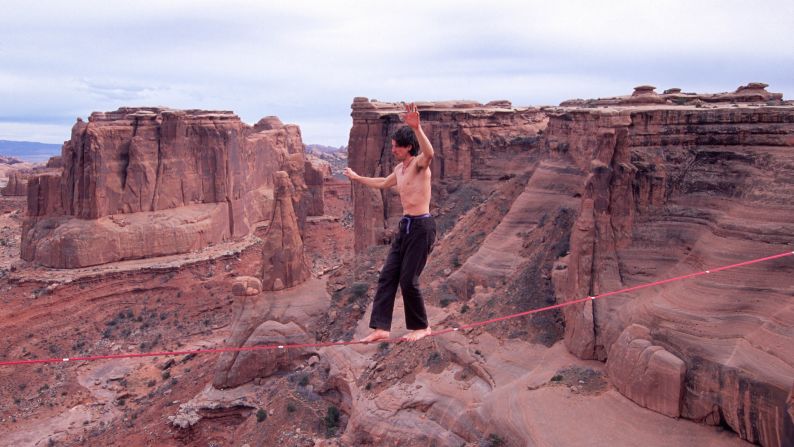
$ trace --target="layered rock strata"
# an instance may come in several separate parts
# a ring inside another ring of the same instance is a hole
[[[575,299],[791,250],[794,233],[790,178],[794,178],[794,107],[725,103],[703,108],[667,105],[601,108],[564,108],[548,110],[550,117],[544,143],[552,158],[571,161],[586,175],[581,191],[581,206],[570,241],[570,254],[564,258],[554,276],[558,302]],[[673,416],[678,406],[682,417],[712,424],[727,424],[744,439],[772,447],[794,442],[794,421],[785,411],[794,371],[794,314],[786,311],[792,302],[787,286],[794,268],[790,260],[780,260],[584,303],[564,308],[567,347],[578,357],[607,360],[618,389],[642,405]],[[637,331],[623,332],[634,323],[649,329],[633,341],[624,338]],[[676,378],[681,366],[676,359],[684,363],[683,390],[680,396]],[[652,363],[650,357],[663,351],[669,352]],[[647,363],[651,376],[638,373]],[[655,379],[667,385],[650,388]],[[627,361],[627,356],[637,356],[638,362]]]
[[[637,86],[631,95],[586,100],[582,99],[563,101],[560,106],[569,107],[629,106],[634,105],[665,104],[690,105],[701,107],[706,103],[766,103],[770,105],[782,105],[783,94],[779,93],[772,93],[767,91],[768,84],[757,82],[752,82],[745,85],[740,86],[733,92],[728,92],[709,94],[700,94],[692,92],[682,92],[680,88],[673,88],[667,89],[661,94],[656,93],[655,86],[645,85]]]
[[[287,172],[280,171],[275,174],[275,205],[270,224],[262,236],[260,265],[253,266],[259,274],[255,277],[242,276],[235,279],[232,289],[234,294],[242,298],[242,304],[232,324],[232,335],[227,344],[234,347],[249,347],[265,345],[281,345],[305,343],[311,339],[308,328],[311,322],[327,309],[327,297],[321,282],[316,280],[308,281],[311,276],[310,269],[304,255],[304,248],[293,204],[294,189]],[[302,350],[270,350],[223,353],[217,365],[213,385],[219,389],[232,388],[286,369],[295,361],[305,356],[306,352]]]
[[[679,417],[681,413],[680,409],[686,366],[683,361],[663,348],[650,342],[650,330],[645,326],[633,325],[626,328],[616,342],[612,345],[607,363],[607,369],[611,382],[620,392],[640,405],[671,417]]]
[[[528,261],[545,255],[526,243],[537,239],[540,247],[549,246],[549,238],[565,238],[554,243],[559,257],[551,274],[558,303],[791,250],[793,235],[790,179],[794,177],[794,108],[760,83],[751,83],[728,94],[692,94],[673,89],[658,95],[652,86],[640,86],[632,96],[567,103],[569,107],[542,109],[549,117],[535,159],[528,155],[522,168],[529,178],[526,189],[461,266],[455,257],[444,281],[455,289],[456,299],[472,299],[469,304],[486,305],[499,296],[500,287]],[[666,415],[732,428],[741,438],[761,445],[780,446],[794,442],[794,421],[790,414],[794,357],[794,318],[788,310],[791,298],[786,286],[794,268],[787,258],[776,261],[565,307],[565,346],[579,358],[607,361],[611,380],[621,393],[643,406]],[[359,99],[354,104],[354,127],[351,133],[351,167],[364,175],[381,176],[389,174],[388,130],[397,126],[397,107]],[[358,187],[355,191],[357,248],[378,242],[378,233],[395,208],[388,198]],[[547,217],[573,211],[575,220],[570,232],[545,230]],[[460,121],[444,121],[459,130],[469,128],[463,117],[479,123],[477,116],[463,116]],[[430,123],[434,114],[427,109],[423,122]],[[492,125],[493,132],[510,128]],[[469,175],[469,181],[489,176]]]
[[[436,154],[432,166],[434,187],[448,181],[496,180],[503,176],[525,171],[538,137],[538,133],[545,125],[546,115],[534,108],[513,108],[508,101],[496,101],[485,104],[469,101],[451,101],[447,102],[417,102],[424,130],[433,145]],[[349,166],[360,175],[371,177],[386,177],[392,172],[396,164],[391,151],[391,134],[402,125],[399,115],[404,109],[401,104],[380,102],[356,97],[352,105],[353,126],[350,133],[349,149]],[[372,245],[381,242],[402,212],[398,197],[394,191],[376,191],[355,183],[353,189],[355,241],[355,250],[359,252]]]
[[[270,218],[273,208],[273,174],[293,164],[301,165],[296,175],[298,194],[303,190],[303,146],[298,126],[282,124],[276,117],[267,117],[252,127],[243,123],[231,112],[145,108],[122,108],[113,112],[94,112],[86,123],[79,119],[72,130],[72,138],[63,145],[61,161],[64,167],[58,179],[50,175],[33,178],[28,197],[30,205],[23,231],[22,258],[50,267],[73,268],[122,260],[182,253],[249,234],[254,224]],[[307,209],[302,197],[297,195],[296,208]]]

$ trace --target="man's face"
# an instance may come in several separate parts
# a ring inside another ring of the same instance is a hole
[[[398,161],[403,161],[407,159],[410,155],[411,146],[403,147],[397,146],[396,142],[393,138],[391,141],[392,145],[392,152]]]

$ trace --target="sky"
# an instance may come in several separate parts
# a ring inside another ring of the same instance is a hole
[[[267,1],[139,0],[134,2],[0,0],[0,139],[61,143],[68,138],[76,118],[125,106],[158,106],[235,111],[249,125],[270,114],[300,126],[305,144],[346,145],[352,123],[350,106],[355,96],[386,101],[422,101],[464,99],[485,102],[506,98],[516,106],[553,105],[567,99],[628,95],[636,85],[653,84],[659,92],[672,87],[704,93],[732,91],[749,82],[766,82],[770,91],[784,93],[784,99],[794,99],[794,1],[567,1],[363,0]]]

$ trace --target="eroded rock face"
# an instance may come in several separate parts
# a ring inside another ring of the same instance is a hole
[[[279,290],[292,287],[303,282],[310,277],[311,273],[304,257],[304,248],[296,215],[293,206],[293,188],[287,173],[283,171],[278,171],[275,176],[276,182],[276,201],[270,225],[264,236],[262,272],[261,277],[263,290],[270,291]]]
[[[233,113],[220,111],[176,110],[157,108],[121,108],[115,112],[94,112],[87,123],[79,119],[72,130],[72,138],[63,145],[61,161],[63,168],[58,185],[50,180],[40,181],[29,195],[31,206],[22,241],[22,258],[50,267],[73,268],[113,261],[185,252],[249,234],[253,225],[269,218],[272,213],[273,174],[290,163],[303,164],[303,148],[298,127],[272,119],[253,127],[246,125]],[[304,199],[298,194],[296,201],[301,205]]]
[[[692,105],[700,108],[709,103],[765,103],[777,105],[781,105],[783,95],[779,93],[771,93],[766,90],[767,84],[758,82],[751,82],[746,85],[740,86],[733,92],[727,92],[711,94],[702,94],[691,92],[682,92],[680,88],[665,89],[663,95],[656,94],[654,86],[646,85],[637,86],[631,95],[584,100],[580,99],[563,101],[559,106],[568,107],[586,107],[590,108],[604,106],[632,106],[662,104]]]
[[[639,325],[632,325],[625,330],[610,349],[607,364],[607,369],[611,382],[620,392],[640,405],[671,417],[679,417],[681,413],[680,408],[686,369],[684,362],[660,346],[652,344],[650,330],[646,327]]]
[[[247,276],[240,276],[235,278],[232,287],[232,294],[236,296],[252,296],[257,295],[262,292],[262,284],[259,278]]]
[[[576,213],[574,225],[551,275],[558,302],[583,298],[640,284],[788,251],[794,233],[790,178],[794,178],[794,108],[760,83],[751,83],[729,93],[707,94],[683,93],[677,88],[658,95],[653,86],[639,86],[632,96],[563,103],[571,107],[542,109],[549,117],[540,142],[542,152],[536,167],[529,168],[527,188],[462,266],[454,256],[445,281],[455,289],[455,296],[487,302],[488,288],[496,290],[523,262],[518,256],[530,258],[539,254],[519,244],[527,238],[520,233],[537,234],[545,219],[561,206]],[[653,380],[662,380],[671,391],[662,397],[645,388],[649,381],[618,358],[611,359],[622,390],[633,400],[662,413],[731,427],[744,439],[764,445],[786,445],[793,437],[791,425],[784,417],[794,371],[794,345],[786,329],[794,324],[776,305],[787,298],[784,284],[794,271],[789,263],[781,260],[732,272],[583,303],[564,308],[566,347],[580,358],[608,361],[611,347],[618,357],[632,353],[651,367]],[[491,141],[501,141],[495,132],[505,131],[494,117],[490,133],[475,145],[461,136],[471,134],[481,118],[473,103],[426,104],[422,116],[437,152],[447,151],[443,163],[434,164],[434,183],[437,173],[472,180],[489,177],[481,170],[486,164],[503,168],[506,164],[471,157]],[[350,167],[365,176],[387,176],[393,166],[386,141],[390,130],[398,126],[395,107],[357,97],[353,106],[354,125],[350,142]],[[395,195],[355,186],[356,250],[384,239],[380,230],[398,208]],[[618,341],[622,333],[634,324],[648,328],[647,342]],[[498,155],[517,158],[507,150]]]
[[[446,181],[495,180],[503,176],[525,171],[539,132],[545,125],[545,114],[534,108],[513,108],[508,101],[496,101],[484,105],[470,101],[449,101],[445,102],[417,102],[423,128],[435,150],[435,157],[432,164],[433,184],[437,186]],[[392,172],[396,164],[391,151],[391,134],[402,125],[398,115],[405,109],[399,104],[370,101],[366,98],[355,98],[352,107],[353,125],[348,146],[350,167],[361,175],[372,177],[386,177]],[[376,191],[356,183],[353,187],[355,242],[355,250],[359,252],[372,245],[383,241],[385,230],[391,228],[402,212],[398,195],[392,191]]]
[[[570,240],[570,252],[554,275],[558,301],[573,300],[650,282],[789,251],[794,229],[789,177],[794,178],[794,108],[787,106],[769,107],[764,104],[714,104],[706,108],[668,105],[631,107],[550,109],[545,141],[550,157],[572,161],[585,176],[581,191],[581,206]],[[794,373],[794,345],[788,330],[794,323],[788,314],[781,314],[779,304],[787,299],[783,285],[794,271],[790,261],[781,260],[603,299],[591,300],[564,308],[567,347],[579,357],[606,360],[614,366],[618,389],[642,404],[671,415],[680,407],[680,416],[712,424],[727,423],[745,440],[778,447],[794,440],[791,425],[782,418]],[[633,355],[642,358],[660,351],[655,345],[667,351],[653,366],[673,390],[680,360],[686,369],[681,403],[659,400],[644,386],[628,363],[612,355]],[[632,323],[649,328],[648,342],[625,340],[621,334],[633,334]],[[736,93],[759,90],[756,85]]]
[[[311,333],[312,321],[327,310],[327,295],[320,280],[310,280],[311,272],[304,255],[304,247],[293,205],[294,187],[287,172],[280,171],[275,174],[275,202],[273,214],[268,227],[262,236],[261,251],[261,266],[256,266],[260,277],[240,276],[235,279],[232,286],[232,293],[243,298],[241,308],[232,323],[232,335],[228,345],[235,347],[245,347],[299,344],[314,341]],[[219,389],[234,388],[258,378],[268,377],[276,372],[290,369],[292,365],[313,352],[301,349],[268,349],[223,353],[217,367],[212,386]]]
[[[49,174],[57,171],[57,161],[52,160],[60,157],[52,157],[46,165],[42,163],[31,163],[8,157],[4,157],[0,156],[0,178],[6,177],[5,182],[0,184],[0,195],[5,196],[27,196],[27,185],[30,179],[35,176],[41,174]]]
[[[231,347],[252,348],[258,346],[267,346],[310,343],[314,341],[311,330],[313,322],[327,310],[329,298],[324,288],[324,283],[315,279],[310,279],[292,288],[245,297],[232,324],[232,334],[226,345]],[[305,359],[314,354],[315,350],[305,349],[252,349],[239,352],[224,353],[220,356],[212,384],[217,389],[234,388],[259,378],[267,377],[279,371],[286,371],[292,369],[296,361]]]
[[[325,211],[324,207],[325,179],[331,177],[331,168],[328,162],[322,160],[312,155],[306,154],[304,177],[307,188],[307,193],[306,198],[308,205],[308,216],[322,216]]]
[[[4,196],[23,196],[27,195],[27,184],[29,175],[26,175],[19,172],[11,172],[8,176],[8,182],[4,188],[0,189],[0,193]]]

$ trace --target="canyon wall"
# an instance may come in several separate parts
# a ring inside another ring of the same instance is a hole
[[[652,86],[639,86],[632,95],[604,99],[566,101],[563,106],[529,109],[462,103],[418,103],[423,126],[439,155],[433,163],[434,195],[443,196],[448,185],[480,183],[513,173],[527,174],[526,186],[505,211],[486,203],[468,213],[464,221],[478,225],[451,232],[449,239],[440,241],[427,270],[440,276],[425,279],[429,289],[452,290],[452,300],[464,300],[469,308],[484,305],[492,311],[476,314],[487,319],[496,311],[508,313],[524,310],[509,303],[507,286],[533,263],[554,255],[553,269],[541,263],[524,288],[536,289],[550,276],[554,301],[560,303],[792,250],[794,206],[790,198],[794,180],[794,105],[765,90],[765,83],[749,83],[732,92],[712,94],[684,93],[675,88],[658,95]],[[732,428],[742,439],[767,446],[783,446],[794,442],[794,421],[790,411],[794,371],[794,319],[790,278],[794,273],[791,257],[564,307],[564,344],[576,357],[605,361],[611,382],[620,393],[642,406],[666,415]],[[350,166],[363,176],[387,176],[394,166],[388,134],[399,125],[399,105],[355,99],[350,144]],[[393,192],[379,193],[354,185],[356,248],[359,252],[386,239],[390,219],[399,214],[399,204]],[[451,210],[434,196],[435,210],[441,218]]]
[[[694,106],[669,104],[547,108],[549,123],[544,140],[549,158],[571,161],[586,175],[581,188],[581,206],[570,240],[570,253],[561,260],[554,275],[558,301],[567,301],[792,250],[794,206],[790,198],[794,173],[794,107],[728,96],[726,101]],[[706,423],[728,425],[747,441],[778,447],[794,440],[794,421],[786,413],[786,401],[791,392],[794,363],[790,281],[794,266],[789,258],[565,307],[565,342],[571,352],[582,358],[607,361],[611,380],[622,393],[644,406],[669,415]]]
[[[435,154],[432,167],[434,189],[452,182],[459,183],[482,180],[496,180],[501,177],[525,170],[538,139],[538,131],[545,126],[546,116],[535,108],[513,108],[508,101],[494,101],[484,105],[470,101],[451,101],[447,102],[417,102],[423,129],[434,148]],[[405,109],[401,104],[381,102],[364,98],[355,98],[352,107],[353,124],[348,147],[350,168],[361,175],[369,177],[386,177],[394,171],[395,163],[391,150],[391,134],[403,125],[398,115]],[[402,212],[397,194],[392,191],[376,191],[356,183],[353,187],[355,250],[359,252],[374,244],[384,242]],[[434,201],[430,207],[438,206]]]

